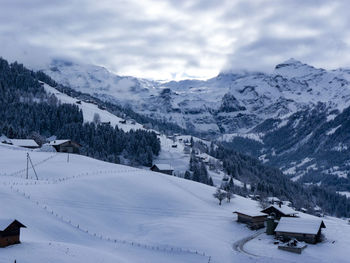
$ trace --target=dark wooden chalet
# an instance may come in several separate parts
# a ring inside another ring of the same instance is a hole
[[[319,242],[322,240],[322,236],[321,229],[326,227],[323,221],[319,219],[313,219],[291,218],[284,217],[280,219],[280,220],[275,230],[277,238],[284,240],[296,239],[300,241],[304,241],[305,242],[314,244]]]
[[[27,228],[23,224],[16,220],[10,219],[0,219],[0,247],[5,247],[11,245],[20,243],[20,228],[25,227],[23,228]]]
[[[251,211],[234,211],[236,212],[232,212],[237,214],[237,222],[245,223],[246,224],[252,229],[259,229],[264,227],[265,226],[265,222],[267,218],[268,215],[264,213]]]
[[[75,153],[79,153],[79,152],[81,145],[77,143],[67,139],[68,140],[55,140],[50,142],[49,145],[53,146],[56,150],[58,152]]]
[[[153,171],[162,173],[172,175],[174,170],[169,164],[155,164],[149,169]]]
[[[282,205],[276,206],[278,205],[271,205],[269,206],[260,212],[262,212],[268,214],[269,216],[273,216],[275,219],[279,219],[282,217],[296,217],[298,213],[290,207]]]

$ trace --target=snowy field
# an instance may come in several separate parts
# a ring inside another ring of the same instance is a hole
[[[15,147],[0,145],[0,203],[1,217],[16,218],[28,227],[21,232],[22,244],[1,249],[0,262],[36,262],[210,262],[224,263],[229,262],[280,262],[282,257],[287,262],[298,262],[302,257],[302,262],[330,262],[331,258],[339,262],[346,262],[345,256],[340,252],[350,248],[350,226],[343,220],[332,218],[325,218],[327,242],[317,245],[310,245],[301,256],[278,251],[269,238],[262,235],[246,244],[245,248],[259,257],[250,256],[232,249],[233,243],[254,233],[241,224],[236,223],[233,211],[241,209],[258,209],[258,204],[254,201],[237,196],[228,203],[224,202],[220,208],[212,195],[216,188],[179,178],[120,165],[112,164],[77,155],[71,154],[67,163],[67,154],[61,153],[29,152],[40,180],[35,180],[34,172],[30,169],[28,181],[26,178],[26,151]]]

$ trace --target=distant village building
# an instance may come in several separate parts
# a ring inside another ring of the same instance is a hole
[[[173,174],[174,170],[169,164],[155,164],[149,169],[155,172],[158,172],[171,175]]]
[[[307,213],[307,209],[302,207],[301,209],[300,207],[300,211],[304,213]]]
[[[5,143],[10,140],[7,136],[3,135],[0,136],[0,141],[1,143]]]
[[[260,201],[261,200],[260,195],[253,194],[249,194],[248,197],[253,200]]]
[[[304,241],[305,242],[314,244],[320,242],[322,236],[321,229],[326,227],[323,221],[319,219],[290,218],[284,217],[280,219],[280,220],[275,230],[277,238],[281,238],[286,240],[294,238],[300,241]]]
[[[276,206],[278,205],[270,205],[270,206],[261,211],[262,212],[274,217],[275,219],[279,219],[282,217],[296,217],[298,213],[290,207],[282,205]]]
[[[25,227],[23,228],[27,228],[23,224],[16,220],[10,219],[0,219],[0,247],[5,247],[11,245],[20,243],[20,228]]]
[[[267,197],[267,201],[271,204],[275,204],[280,205],[278,204],[283,204],[283,203],[279,198],[275,197]]]
[[[288,206],[288,207],[292,207],[293,206],[292,202],[288,201],[282,201],[282,204]]]
[[[245,223],[246,224],[252,229],[259,229],[264,227],[265,226],[265,222],[267,218],[268,215],[265,213],[254,211],[248,211],[240,210],[242,211],[238,211],[232,212],[237,214],[237,222]]]
[[[74,153],[79,153],[81,145],[68,139],[64,140],[56,140],[49,142],[49,145],[54,147],[58,153],[59,152]]]
[[[39,148],[39,146],[34,140],[30,139],[10,139],[2,141],[2,142],[7,144],[16,146],[30,149],[34,149]]]

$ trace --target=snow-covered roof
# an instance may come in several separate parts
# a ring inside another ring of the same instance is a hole
[[[4,231],[8,226],[14,222],[15,222],[18,227],[27,227],[25,226],[21,223],[18,221],[14,219],[6,218],[0,218],[0,231]]]
[[[50,136],[48,139],[47,137],[47,141],[50,141],[48,142],[53,141],[57,139],[57,136],[54,135]]]
[[[171,165],[167,164],[156,164],[154,165],[158,167],[158,169],[163,170],[173,170],[173,167]]]
[[[321,227],[325,228],[325,226],[322,220],[320,219],[310,219],[296,218],[292,218],[282,217],[279,222],[275,230],[277,232],[295,233],[310,234],[317,234],[320,228]]]
[[[287,206],[283,205],[282,204],[280,208],[278,205],[271,205],[268,207],[261,211],[265,211],[265,210],[270,208],[273,207],[277,210],[278,210],[282,213],[286,215],[293,215],[299,213],[297,212],[293,209]]]
[[[24,147],[39,147],[39,146],[34,140],[30,139],[12,139],[9,141],[13,144],[12,145]]]
[[[274,201],[278,202],[281,200],[279,198],[275,197],[269,197],[266,199],[270,202]]]
[[[254,210],[244,209],[242,210],[236,211],[233,213],[238,213],[246,215],[252,217],[267,216],[267,214],[259,211],[258,210]]]
[[[288,205],[286,206],[292,205],[291,201],[282,201],[284,205]]]
[[[9,139],[7,136],[3,135],[1,135],[0,138],[0,142],[4,141],[8,141]]]
[[[49,145],[54,146],[60,145],[64,143],[71,141],[67,139],[62,139],[60,140],[54,140],[49,142]]]

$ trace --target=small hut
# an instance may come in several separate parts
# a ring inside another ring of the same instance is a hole
[[[315,244],[321,241],[321,229],[326,227],[323,221],[324,220],[316,219],[289,218],[284,217],[280,219],[280,220],[275,230],[277,238],[284,239],[284,240],[295,239],[309,243]]]
[[[265,222],[268,215],[265,213],[254,211],[240,210],[242,211],[238,211],[232,212],[237,214],[237,222],[245,223],[246,224],[252,229],[259,229],[264,227],[265,226]]]
[[[296,217],[298,213],[290,207],[282,205],[276,206],[278,205],[270,205],[270,206],[261,211],[262,212],[274,217],[275,219],[279,219],[282,217]]]
[[[23,228],[27,228],[23,224],[16,220],[12,219],[0,219],[0,247],[4,247],[15,244],[19,244],[20,242],[20,228],[25,227]]]
[[[169,164],[155,164],[149,169],[155,172],[158,172],[170,175],[172,175],[174,170]]]
[[[56,150],[58,152],[75,153],[79,153],[79,152],[81,145],[68,139],[64,140],[54,140],[49,142],[49,145],[53,146]]]

